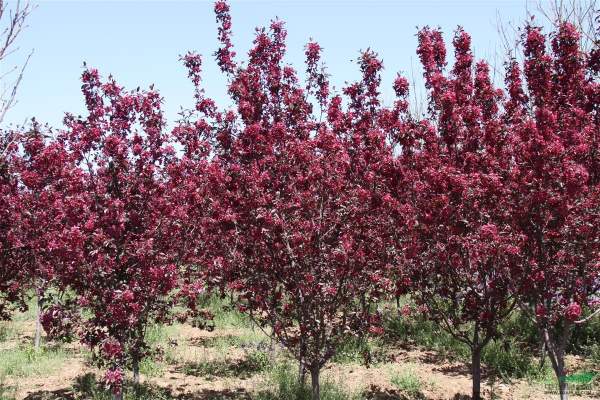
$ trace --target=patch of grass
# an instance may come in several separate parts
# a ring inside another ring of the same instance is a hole
[[[531,370],[525,377],[525,378],[529,384],[537,386],[541,385],[545,386],[551,384],[557,384],[555,375],[553,370],[549,364],[549,361],[547,361],[542,368],[536,368]]]
[[[0,376],[9,377],[19,377],[42,376],[49,374],[61,368],[70,356],[65,350],[59,347],[53,348],[46,348],[42,347],[38,352],[33,347],[28,345],[6,350],[0,351]]]
[[[512,337],[509,341],[491,341],[484,349],[482,355],[482,361],[491,372],[505,381],[507,381],[511,378],[521,378],[534,375],[538,373],[538,366],[532,356],[519,345]]]
[[[275,343],[271,343],[271,340],[259,330],[244,329],[239,331],[236,335],[225,335],[202,339],[198,344],[205,347],[209,347],[214,349],[218,352],[225,353],[230,347],[235,347],[243,349],[265,351],[269,350],[272,345],[275,346]]]
[[[574,327],[567,351],[572,354],[583,355],[588,355],[590,347],[597,346],[600,344],[600,317],[597,316],[583,324],[579,324]]]
[[[386,318],[385,327],[388,341],[392,341],[419,346],[431,350],[436,351],[440,356],[449,360],[470,360],[470,353],[468,347],[463,343],[456,339],[450,334],[442,329],[432,321],[427,320],[420,316],[412,317],[414,316],[405,317],[394,313]]]
[[[156,324],[149,327],[146,332],[146,342],[155,353],[147,356],[140,363],[140,373],[148,377],[153,377],[160,376],[165,370],[166,364],[176,359],[173,348],[169,343],[170,340],[176,340],[179,338],[178,329],[179,325],[162,325]]]
[[[247,365],[251,367],[254,371],[262,371],[266,370],[271,363],[271,359],[267,353],[261,351],[257,351],[249,354],[246,359]]]
[[[9,340],[15,337],[16,333],[16,330],[13,323],[10,321],[0,321],[0,342]]]
[[[290,363],[280,363],[273,367],[268,377],[266,384],[266,389],[259,392],[256,397],[256,400],[311,400],[311,395],[310,376],[306,385],[302,385],[298,380],[297,367]],[[346,392],[337,384],[321,377],[321,383],[320,388],[321,400],[357,400],[360,398],[358,394],[354,394]]]
[[[110,399],[110,393],[102,385],[97,382],[95,375],[91,373],[86,374],[76,378],[76,382],[73,387],[75,392],[84,396],[84,398],[95,399],[104,399],[102,398]]]
[[[164,346],[168,344],[168,340],[173,338],[178,337],[178,325],[164,325],[154,324],[147,328],[145,337],[146,341],[150,346],[154,346],[159,345]]]
[[[145,357],[139,364],[141,374],[147,377],[156,377],[161,375],[165,370],[165,365],[163,362],[155,360],[150,357]]]
[[[214,317],[213,321],[215,325],[220,328],[245,328],[252,327],[253,323],[246,315],[240,312],[228,297],[222,297],[215,294],[210,294],[200,298],[198,306],[200,308],[206,308],[212,313]]]
[[[29,298],[26,303],[27,307],[26,311],[20,311],[16,310],[12,316],[11,320],[5,321],[0,321],[0,342],[13,339],[17,337],[20,329],[24,322],[30,322],[35,321],[36,315],[36,306],[35,298]]]
[[[206,337],[190,343],[195,346],[209,347],[225,357],[226,354],[231,347],[235,347],[241,349],[250,354],[257,352],[270,352],[274,351],[277,345],[260,329],[256,326],[250,318],[238,310],[229,297],[223,297],[213,293],[201,297],[198,301],[198,308],[209,310],[213,317],[212,324],[218,329],[225,330],[225,334],[212,337]]]
[[[368,363],[371,364],[376,364],[381,362],[385,362],[385,352],[382,347],[383,343],[378,338],[365,338],[351,337],[339,346],[332,360],[333,362],[341,364],[357,363],[362,364]]]
[[[595,344],[593,345],[588,347],[588,354],[591,361],[596,367],[596,368],[600,370],[600,344]]]
[[[28,297],[26,301],[26,310],[17,312],[13,314],[12,320],[16,322],[35,321],[36,317],[37,307],[37,299],[32,292]]]
[[[423,399],[424,397],[422,391],[424,387],[423,383],[419,377],[412,369],[409,368],[404,371],[398,374],[396,373],[391,375],[390,381],[392,385],[393,385],[411,399]]]

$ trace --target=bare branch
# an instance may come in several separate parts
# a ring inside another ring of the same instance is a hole
[[[5,116],[9,109],[13,107],[17,102],[16,98],[17,90],[21,82],[26,67],[30,59],[33,54],[33,49],[27,57],[25,62],[21,68],[18,76],[13,85],[9,95],[8,96],[0,98],[0,123],[3,121]]]
[[[597,40],[597,22],[595,17],[599,10],[600,5],[597,0],[555,0],[550,2],[546,1],[538,0],[537,12],[552,26],[557,27],[566,22],[572,23],[582,35],[581,44],[582,49],[589,50]]]
[[[18,37],[27,26],[25,22],[34,8],[29,1],[24,2],[17,1],[13,8],[9,8],[5,0],[0,0],[0,24],[4,26],[0,31],[0,63],[6,64],[6,58],[18,50],[18,48],[15,44]],[[34,51],[30,52],[22,66],[12,68],[6,73],[0,76],[0,82],[6,88],[0,96],[0,124],[3,122],[7,112],[11,108],[16,104],[16,96],[18,88],[22,80],[25,69]],[[11,142],[10,138],[3,138],[0,141],[0,153],[4,153],[6,146]],[[17,78],[10,82],[9,74],[18,71]],[[9,133],[2,132],[0,135],[5,136]]]
[[[598,0],[534,0],[530,2],[526,0],[525,21],[515,23],[511,21],[503,20],[499,12],[496,16],[496,28],[499,36],[501,56],[500,60],[518,59],[520,54],[519,47],[520,37],[523,33],[522,26],[532,20],[536,24],[541,24],[552,29],[557,29],[561,24],[568,22],[573,23],[581,35],[580,47],[584,51],[588,51],[600,41],[598,37],[600,19],[596,18],[600,15],[600,5]],[[502,64],[494,65],[494,69],[501,73],[503,77]]]
[[[587,317],[580,320],[575,321],[574,324],[579,325],[584,323],[590,320],[597,315],[599,315],[600,313],[600,308],[598,308],[598,309],[588,316]]]

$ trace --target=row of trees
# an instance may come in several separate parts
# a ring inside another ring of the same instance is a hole
[[[600,83],[600,49],[580,47],[580,33],[573,24],[562,23],[549,35],[530,23],[520,37],[522,61],[508,60],[504,89],[494,86],[487,62],[474,60],[469,35],[459,28],[453,37],[454,63],[450,69],[441,30],[425,27],[418,32],[418,52],[423,68],[429,108],[422,116],[411,112],[408,80],[399,75],[394,81],[395,103],[383,105],[380,94],[382,62],[372,50],[363,51],[357,63],[362,77],[338,93],[331,90],[318,43],[307,43],[305,80],[284,61],[286,31],[281,20],[258,30],[246,62],[240,62],[233,48],[229,4],[217,0],[215,8],[220,46],[214,57],[227,79],[232,106],[223,110],[202,91],[202,58],[193,52],[181,57],[195,88],[195,108],[183,113],[173,129],[167,130],[156,90],[125,91],[111,77],[103,81],[95,69],[87,68],[82,77],[87,116],[66,115],[64,128],[55,133],[34,123],[30,130],[3,133],[17,138],[6,143],[0,161],[0,312],[4,319],[34,290],[41,310],[39,321],[50,335],[77,334],[106,369],[105,381],[119,398],[124,371],[131,369],[137,382],[141,358],[152,355],[144,337],[148,325],[202,317],[197,300],[207,289],[232,294],[239,308],[290,351],[300,364],[300,379],[310,372],[314,399],[319,399],[319,372],[347,337],[383,333],[377,305],[408,292],[439,325],[471,347],[474,399],[480,399],[481,351],[498,333],[498,325],[516,306],[534,320],[559,382],[561,400],[567,397],[564,356],[572,329],[600,312]]]

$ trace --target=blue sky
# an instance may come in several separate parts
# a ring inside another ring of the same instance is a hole
[[[218,46],[212,1],[62,1],[40,0],[29,21],[29,26],[20,39],[20,49],[0,69],[4,71],[24,58],[27,52],[35,49],[18,94],[18,103],[9,113],[5,122],[19,124],[33,116],[58,128],[66,111],[78,114],[85,112],[79,79],[84,61],[98,69],[102,75],[112,74],[120,84],[132,89],[154,84],[164,98],[165,116],[172,122],[181,106],[192,106],[192,87],[177,57],[189,50],[195,50],[204,56],[204,80],[207,93],[222,104],[226,102],[224,82],[211,55]],[[397,71],[420,76],[421,72],[416,55],[416,26],[441,26],[449,40],[456,25],[462,25],[472,36],[476,57],[492,60],[503,53],[497,30],[498,16],[506,23],[518,23],[526,18],[527,0],[382,1],[370,0],[250,1],[231,1],[235,47],[239,55],[244,55],[250,47],[255,27],[265,25],[276,16],[286,21],[288,32],[288,61],[303,70],[303,46],[312,37],[324,47],[324,60],[332,77],[332,83],[338,88],[359,77],[357,67],[351,60],[355,59],[359,50],[371,47],[384,59],[384,100],[392,101],[391,82]]]

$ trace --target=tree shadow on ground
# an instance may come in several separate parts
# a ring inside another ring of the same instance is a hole
[[[470,395],[458,393],[451,399],[454,400],[470,400],[472,399]]]
[[[247,358],[236,360],[221,360],[197,362],[189,362],[180,367],[176,368],[177,372],[197,377],[203,377],[208,380],[212,380],[217,378],[234,377],[245,379],[263,371],[266,365],[260,361],[253,358]]]
[[[124,390],[124,399],[129,400],[237,400],[252,400],[251,395],[246,390],[241,388],[235,389],[224,389],[220,390],[204,389],[189,393],[176,393],[171,389],[148,383],[140,384],[136,389],[129,381]],[[30,394],[23,400],[111,400],[111,392],[103,386],[92,373],[88,373],[77,378],[75,383],[72,388],[66,389],[67,388],[51,391],[38,391]]]
[[[24,400],[72,400],[76,399],[75,392],[71,389],[59,389],[52,391],[38,391],[31,393],[24,398]]]
[[[393,389],[383,389],[376,385],[372,385],[363,393],[364,399],[369,400],[431,400],[422,393],[408,395],[399,390]]]
[[[471,377],[471,372],[469,364],[464,364],[458,363],[460,364],[454,364],[446,365],[434,368],[433,370],[439,372],[443,373],[445,375],[453,377]],[[484,378],[483,371],[482,372],[482,378]]]
[[[273,344],[268,339],[250,340],[245,340],[236,335],[227,335],[208,337],[195,337],[188,340],[189,346],[208,348],[212,348],[222,346],[231,346],[244,349],[252,349],[262,351],[266,351],[272,348]]]
[[[426,364],[435,365],[433,371],[439,372],[445,375],[456,377],[466,377],[471,378],[471,364],[466,362],[462,362],[459,360],[453,360],[433,351],[427,351],[417,357],[419,361]],[[498,378],[502,376],[495,374],[492,370],[482,365],[481,376],[482,380],[486,380],[492,377]]]
[[[224,344],[229,345],[236,346],[240,343],[240,339],[236,335],[226,334],[228,335],[223,335],[211,337],[194,337],[189,339],[188,342],[190,346],[210,348],[217,346],[219,344]]]
[[[444,364],[446,363],[450,363],[454,364],[458,359],[455,357],[448,357],[448,355],[432,350],[425,350],[417,357],[419,361],[427,364],[438,365]]]

